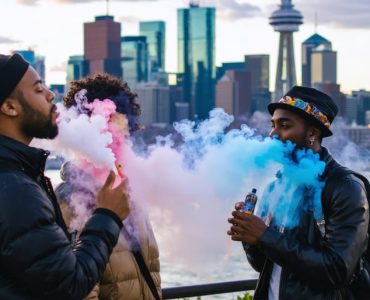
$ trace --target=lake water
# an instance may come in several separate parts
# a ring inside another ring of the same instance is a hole
[[[230,256],[228,258],[211,265],[199,266],[194,267],[177,263],[173,261],[169,261],[165,256],[161,256],[161,268],[162,288],[184,286],[211,283],[244,280],[257,278],[258,274],[250,267],[246,259],[245,254],[240,243],[236,242],[231,242]],[[202,299],[224,299],[222,300],[236,299],[238,295],[242,295],[245,293],[230,293],[228,294],[224,294],[209,296],[203,296]],[[47,170],[46,175],[51,178],[51,179],[55,188],[61,181],[59,174],[59,170]],[[209,254],[211,257],[212,253]]]

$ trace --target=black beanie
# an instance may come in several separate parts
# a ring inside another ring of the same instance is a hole
[[[16,54],[10,56],[8,55],[0,55],[0,104],[2,104],[5,99],[11,94],[26,72],[30,64],[20,55],[16,53]]]

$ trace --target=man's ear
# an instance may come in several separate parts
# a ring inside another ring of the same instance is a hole
[[[309,131],[308,131],[310,139],[312,136],[315,140],[319,140],[321,136],[322,132],[321,131],[318,127],[314,126],[310,126]]]
[[[0,109],[3,114],[8,116],[13,117],[18,116],[19,111],[18,113],[19,104],[17,100],[16,99],[8,98],[1,104],[1,105]]]

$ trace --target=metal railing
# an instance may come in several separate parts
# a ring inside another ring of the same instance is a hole
[[[177,287],[169,288],[164,288],[162,291],[163,299],[177,299],[182,298],[202,296],[219,294],[237,292],[241,292],[255,289],[257,282],[256,278],[252,280],[247,280],[227,282],[214,283],[198,285]]]

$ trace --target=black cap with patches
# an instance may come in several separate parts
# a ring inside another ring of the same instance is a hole
[[[277,108],[286,109],[295,112],[308,121],[314,124],[320,128],[322,132],[322,137],[332,136],[332,132],[329,128],[338,112],[338,107],[331,98],[327,94],[312,88],[299,86],[295,86],[285,94],[278,102],[269,104],[268,109],[271,115],[272,115]]]
[[[26,72],[30,64],[20,55],[16,53],[10,56],[8,55],[0,55],[0,104],[2,104],[5,99],[11,94]]]

